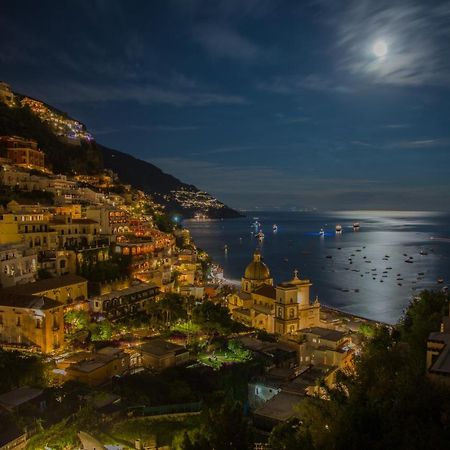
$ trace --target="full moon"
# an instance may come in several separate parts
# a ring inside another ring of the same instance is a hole
[[[388,49],[386,42],[382,41],[383,40],[379,40],[375,42],[372,48],[372,50],[375,56],[379,58],[386,56]]]

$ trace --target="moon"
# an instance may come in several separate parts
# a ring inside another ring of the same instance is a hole
[[[385,41],[381,40],[377,40],[373,45],[372,50],[374,55],[379,58],[382,58],[386,56],[388,51],[388,47]]]

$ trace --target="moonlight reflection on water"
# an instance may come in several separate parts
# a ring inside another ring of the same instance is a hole
[[[322,303],[370,318],[392,323],[397,320],[413,295],[423,289],[440,289],[450,282],[450,239],[450,218],[448,214],[427,212],[348,211],[323,213],[274,212],[257,214],[265,235],[264,241],[260,244],[251,233],[251,224],[256,213],[250,213],[243,219],[201,222],[188,221],[184,224],[190,229],[197,245],[209,252],[214,261],[223,267],[225,278],[239,281],[255,249],[258,245],[276,283],[290,279],[294,269],[298,269],[302,277],[310,279],[313,284],[312,295],[318,295]],[[337,223],[343,225],[343,233],[337,236],[334,230]],[[355,221],[360,223],[360,231],[354,231],[352,225]],[[273,224],[279,225],[276,234],[272,230]],[[325,236],[318,235],[321,228],[325,229]],[[228,250],[224,252],[225,244]]]

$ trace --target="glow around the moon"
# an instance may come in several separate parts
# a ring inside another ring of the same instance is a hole
[[[385,41],[381,40],[379,40],[374,43],[372,50],[375,56],[379,58],[385,57],[388,51],[388,47]]]

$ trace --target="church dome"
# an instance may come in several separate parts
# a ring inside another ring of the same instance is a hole
[[[245,272],[244,278],[251,280],[265,280],[270,278],[270,273],[269,269],[266,264],[261,261],[261,257],[260,253],[257,249],[253,256],[253,261],[246,267]]]

